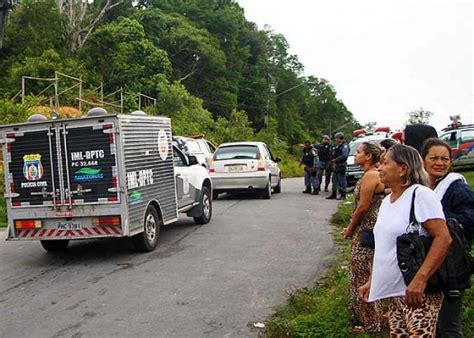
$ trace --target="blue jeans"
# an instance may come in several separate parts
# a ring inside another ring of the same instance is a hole
[[[338,189],[339,193],[345,195],[347,191],[346,169],[346,167],[338,166],[336,166],[332,177],[332,191],[335,195]]]

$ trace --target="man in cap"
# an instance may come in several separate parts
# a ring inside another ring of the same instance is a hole
[[[309,140],[304,141],[302,159],[301,157],[300,165],[304,165],[304,178],[305,190],[302,192],[305,193],[312,194],[311,189],[313,186],[313,194],[318,194],[318,189],[316,175],[317,171],[316,167],[317,165],[317,156],[316,151]]]
[[[342,132],[336,132],[335,137],[336,147],[334,148],[334,152],[332,161],[334,165],[334,171],[332,179],[332,191],[331,195],[326,198],[328,199],[335,199],[342,200],[346,198],[347,187],[346,174],[347,159],[349,154],[349,146]],[[339,189],[340,196],[337,198],[337,190]]]
[[[325,172],[325,186],[324,191],[327,192],[328,188],[331,178],[332,164],[331,160],[331,156],[333,152],[333,148],[330,142],[330,137],[327,135],[323,135],[322,143],[318,144],[315,148],[317,152],[319,161],[317,167],[317,178],[320,188],[322,184],[322,180],[323,172]]]

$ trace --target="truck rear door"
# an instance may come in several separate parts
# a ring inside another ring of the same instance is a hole
[[[45,126],[45,129],[23,132],[18,132],[7,134],[7,138],[11,140],[7,145],[7,153],[10,159],[9,164],[9,179],[10,191],[12,199],[12,207],[40,206],[47,205],[53,205],[58,201],[60,189],[59,179],[56,166],[58,162],[58,155],[56,141],[56,134],[53,128]]]
[[[71,207],[76,204],[103,204],[119,202],[118,175],[116,164],[115,129],[113,123],[102,123],[90,125],[69,125],[60,123],[31,131],[18,132],[7,134],[7,151],[10,160],[8,164],[11,199],[13,208],[50,205],[55,206],[67,205]]]
[[[66,191],[69,191],[72,204],[93,204],[114,203],[119,201],[118,184],[114,127],[113,123],[105,123],[89,126],[64,126],[62,132],[64,149],[63,170],[66,174],[64,178],[66,183]]]

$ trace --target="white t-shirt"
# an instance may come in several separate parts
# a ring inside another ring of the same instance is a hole
[[[375,249],[372,273],[371,286],[368,300],[373,301],[389,297],[404,296],[406,287],[403,277],[398,265],[396,250],[396,238],[405,232],[409,222],[409,217],[413,192],[417,186],[415,201],[415,216],[417,221],[421,223],[431,219],[445,219],[440,201],[432,190],[424,186],[416,184],[406,189],[402,195],[393,203],[390,202],[390,195],[385,197],[380,207],[377,220],[374,227],[375,245]],[[429,236],[429,233],[422,227],[420,231],[420,235]]]

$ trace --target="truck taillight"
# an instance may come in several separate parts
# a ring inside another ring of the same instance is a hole
[[[30,229],[41,228],[42,226],[42,221],[40,220],[15,220],[15,228],[18,229]]]
[[[121,221],[120,216],[98,216],[100,217],[93,218],[92,221],[92,225],[95,226],[111,226],[120,225],[121,223]]]

